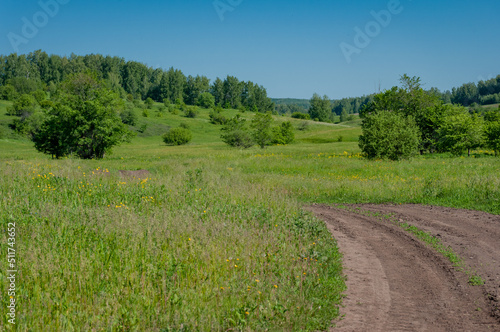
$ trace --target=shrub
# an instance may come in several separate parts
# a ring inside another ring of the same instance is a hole
[[[292,143],[294,141],[295,137],[294,131],[291,122],[287,121],[288,122],[284,122],[279,126],[275,127],[272,129],[273,135],[273,141],[271,141],[275,144],[279,144],[284,145]]]
[[[223,125],[227,123],[227,118],[219,112],[215,111],[211,111],[209,114],[210,122],[213,124],[219,125]]]
[[[145,100],[145,104],[148,109],[151,109],[154,103],[153,99],[149,97]]]
[[[124,109],[126,110],[122,111],[120,115],[122,122],[123,123],[131,126],[135,126],[137,122],[137,116],[133,109]]]
[[[148,125],[144,123],[145,124],[143,124],[136,130],[140,133],[144,133],[147,130],[148,126]]]
[[[186,144],[190,142],[192,138],[192,132],[185,128],[174,128],[172,129],[171,129],[162,136],[164,142],[168,145],[182,145]]]
[[[233,147],[245,148],[249,148],[255,144],[249,131],[246,125],[246,120],[241,118],[240,115],[235,115],[237,116],[233,118],[228,120],[225,126],[221,130],[222,134],[221,135],[222,140],[227,144]]]
[[[33,113],[36,109],[38,105],[36,98],[29,94],[24,94],[19,97],[19,98],[15,100],[12,106],[8,108],[7,113],[7,114],[12,115],[21,116],[24,114]]]
[[[395,112],[382,111],[377,113],[366,115],[362,124],[362,134],[359,139],[359,146],[367,158],[372,159],[378,158],[394,160],[406,159],[418,153],[418,149],[420,142],[420,132],[415,121],[412,116],[405,117]]]
[[[148,109],[144,109],[142,112],[142,116],[145,117],[149,117],[149,113]]]
[[[194,108],[190,107],[186,107],[186,109],[184,111],[186,117],[191,118],[196,118],[198,114],[198,111]]]
[[[187,123],[184,122],[180,124],[179,127],[182,128],[186,129],[190,129],[190,125]]]
[[[18,94],[16,90],[12,85],[8,84],[0,87],[0,99],[11,101],[14,101],[18,96]]]
[[[310,115],[305,113],[298,112],[294,112],[291,116],[293,118],[299,119],[308,120],[310,119]]]

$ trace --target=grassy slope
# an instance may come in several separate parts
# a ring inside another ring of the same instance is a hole
[[[297,143],[287,146],[273,146],[263,150],[256,147],[242,151],[229,148],[219,140],[219,127],[208,123],[208,111],[202,110],[198,118],[192,119],[166,113],[163,118],[140,118],[140,123],[148,123],[148,129],[131,143],[120,146],[103,160],[84,161],[71,159],[55,161],[35,152],[28,141],[0,140],[1,198],[0,218],[4,224],[13,215],[18,223],[18,249],[24,269],[23,276],[19,281],[24,297],[18,309],[26,328],[37,329],[43,326],[67,330],[72,326],[83,328],[122,329],[138,327],[153,329],[188,327],[194,329],[221,330],[229,329],[314,330],[325,328],[336,314],[344,285],[341,275],[340,258],[334,242],[321,222],[302,212],[301,204],[312,202],[343,203],[371,202],[420,203],[478,209],[500,214],[500,188],[498,159],[478,150],[474,158],[452,158],[445,156],[419,157],[406,162],[368,161],[361,158],[356,140],[361,131],[355,122],[352,126],[311,123],[308,131],[297,132]],[[177,126],[182,122],[189,124],[194,133],[194,140],[188,146],[166,147],[155,132],[170,126]],[[152,173],[148,181],[120,178],[116,172],[121,169],[147,169]],[[5,278],[1,278],[0,291],[5,291]],[[112,175],[94,175],[105,169]],[[5,240],[1,242],[1,251],[6,252]],[[243,113],[244,117],[251,118],[252,113]],[[296,126],[303,121],[292,120]],[[226,111],[229,116],[237,111]]]

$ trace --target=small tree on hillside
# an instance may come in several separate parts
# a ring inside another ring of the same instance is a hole
[[[418,149],[420,142],[420,133],[415,121],[412,116],[406,117],[398,113],[385,111],[372,114],[366,115],[362,125],[362,134],[359,139],[359,146],[367,158],[372,159],[377,158],[395,160],[406,159],[418,153]]]
[[[272,143],[284,145],[292,143],[294,141],[295,137],[294,129],[290,121],[288,121],[281,123],[281,125],[272,128],[272,132],[273,136]]]
[[[252,134],[254,140],[262,149],[266,146],[271,144],[273,139],[273,134],[271,130],[271,125],[273,120],[270,113],[262,114],[264,113],[256,113],[251,123],[251,128],[253,129]]]
[[[255,144],[253,140],[249,130],[246,125],[246,120],[241,118],[239,114],[233,118],[228,120],[225,125],[221,130],[222,134],[221,135],[222,140],[227,144],[234,147],[245,148],[249,148]]]

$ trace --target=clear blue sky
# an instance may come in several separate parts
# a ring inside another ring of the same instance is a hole
[[[153,67],[181,69],[186,75],[205,75],[212,79],[232,75],[264,85],[271,97],[310,98],[314,92],[328,95],[331,99],[367,94],[396,85],[401,74],[420,76],[426,88],[435,87],[444,90],[466,83],[490,78],[500,74],[500,0],[457,1],[397,0],[348,1],[316,0],[303,1],[223,0],[216,2],[212,0],[145,0],[141,1],[111,0],[41,0],[41,4],[59,1],[58,13],[53,13],[54,6],[48,6],[51,15],[46,15],[38,1],[2,0],[0,7],[0,54],[10,54],[16,50],[9,39],[13,34],[25,39],[16,45],[19,54],[24,54],[40,48],[50,54],[62,55],[98,53],[138,61]],[[376,23],[370,12],[388,11],[389,6],[392,11],[390,22]],[[340,44],[358,48],[348,64]],[[361,37],[355,44],[356,26],[372,36],[368,45]],[[24,27],[23,18],[31,24],[37,23],[40,27],[36,33]],[[214,2],[231,10],[216,12]]]

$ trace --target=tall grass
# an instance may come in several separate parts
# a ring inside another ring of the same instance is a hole
[[[95,161],[83,162],[74,160],[29,162],[19,161],[3,162],[0,189],[2,196],[0,218],[4,227],[9,220],[18,223],[17,247],[20,270],[18,285],[18,330],[198,330],[257,329],[314,330],[326,328],[337,314],[344,286],[339,255],[334,241],[321,223],[303,212],[297,202],[286,198],[283,194],[256,183],[247,183],[214,159],[195,162],[197,167],[175,160],[158,162],[150,170],[154,173],[148,178],[120,178],[114,167]],[[6,277],[1,275],[0,292],[7,293]],[[11,326],[4,315],[0,324],[5,328]],[[1,251],[7,252],[4,232]],[[1,260],[2,271],[7,270],[5,261]],[[2,297],[2,305],[7,305],[7,297]]]

